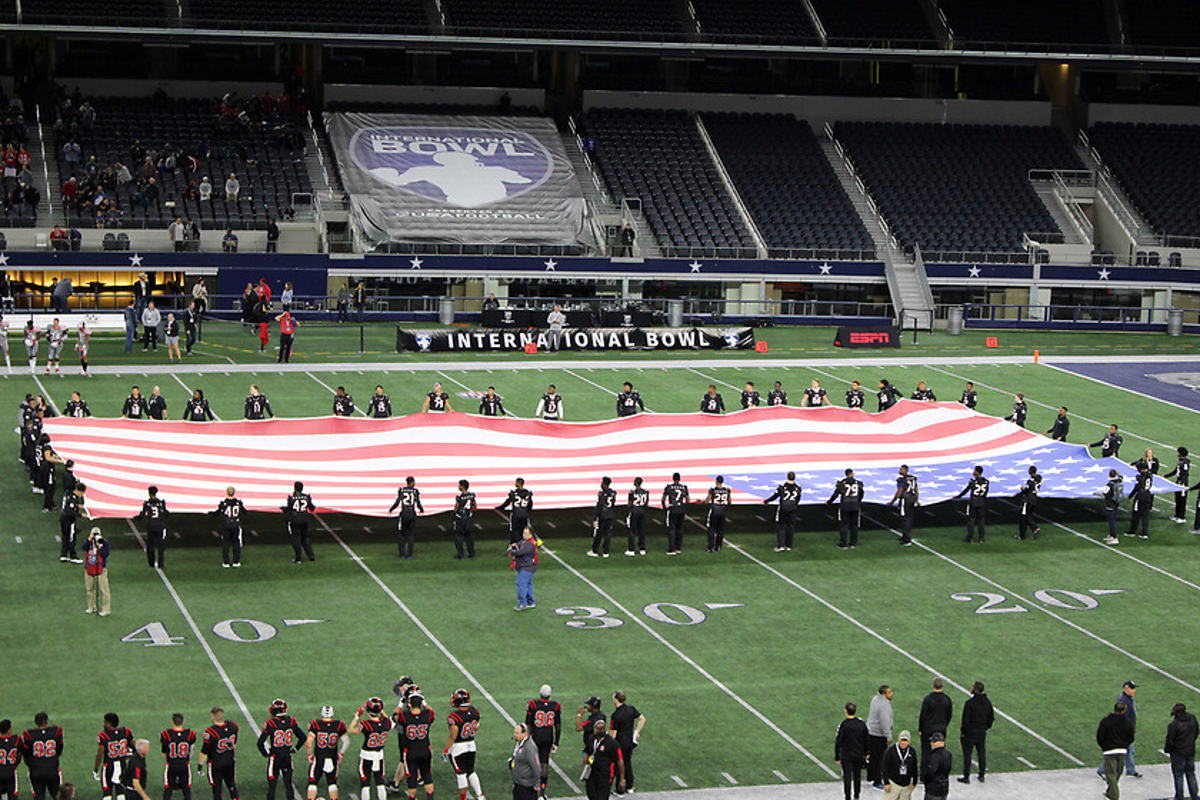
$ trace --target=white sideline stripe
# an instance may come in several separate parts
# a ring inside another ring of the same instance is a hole
[[[159,576],[211,662],[237,704],[248,724],[257,736],[261,730],[251,715],[243,699],[219,660],[211,648],[199,627],[193,618],[164,571],[156,567],[155,571]],[[127,524],[141,547],[145,550],[147,545],[132,520],[127,519]]]
[[[689,366],[686,369],[706,379],[737,391],[742,391],[738,387],[713,376],[701,372]]]
[[[1018,756],[1016,759],[1032,769],[1037,769],[1037,765],[1024,758],[1025,757]]]
[[[322,386],[332,394],[336,395],[336,390],[329,386],[329,385],[322,381],[306,369],[305,374]],[[356,406],[356,412],[363,415],[364,417],[367,416],[364,410]]]
[[[403,612],[431,642],[488,701],[510,725],[515,726],[516,721],[483,686],[479,681],[409,608],[395,593],[365,562],[325,521],[319,514],[313,514],[319,523],[350,557],[383,591]],[[574,794],[582,794],[581,790],[552,759],[550,764],[558,775]]]
[[[924,669],[936,677],[941,677],[956,689],[966,695],[971,694],[966,687],[946,677],[944,673],[937,670],[917,657],[892,642],[874,630],[842,610],[742,548],[726,539],[725,543],[744,556],[781,579],[896,652]],[[994,712],[1015,726],[1079,766],[1085,763],[997,707]]]
[[[31,371],[31,376],[43,395],[49,403],[52,410],[56,415],[60,414],[59,409],[52,398],[49,392],[45,388],[37,374]]]
[[[773,774],[785,783],[790,783],[790,780],[781,771],[777,770],[773,770]]]
[[[547,548],[542,548],[544,552],[626,615],[626,617],[641,627],[665,647],[694,669],[737,703],[748,711],[833,778],[838,778],[838,774],[771,720],[670,642],[641,619],[640,615],[635,615],[613,597],[576,569],[567,563],[554,552]]]
[[[978,579],[1025,603],[1058,621],[1172,681],[1200,695],[1200,688],[1172,674],[1152,663],[1053,612],[1040,603],[1036,603],[977,572],[919,541],[914,540],[915,545]],[[863,518],[898,536],[899,532],[880,521],[863,514]]]
[[[722,772],[721,774],[723,778],[725,778],[730,784],[734,785],[738,785],[738,781],[731,776],[728,772]]]
[[[1116,389],[1143,397],[1147,399],[1154,400],[1173,407],[1194,413],[1200,413],[1196,409],[1168,400],[1113,383],[1088,375],[1080,373],[1049,363],[1042,363],[1047,367],[1076,378],[1082,378]],[[1070,361],[1063,361],[1064,364],[1070,364]]]
[[[687,784],[677,775],[672,775],[671,778],[679,787],[683,788],[687,788]]]

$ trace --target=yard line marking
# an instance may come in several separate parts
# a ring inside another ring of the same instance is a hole
[[[980,580],[1023,602],[1073,629],[1172,681],[1200,695],[1200,688],[1174,675],[1112,642],[1048,609],[1041,604],[1033,602],[1024,596],[992,580],[919,541],[914,540],[914,544],[918,547]],[[899,532],[887,525],[864,514],[863,518],[899,537]]]
[[[679,787],[683,788],[687,788],[687,784],[677,775],[672,775],[671,778]]]
[[[738,785],[738,781],[731,776],[728,772],[722,772],[721,774],[723,778],[725,778],[730,784],[734,785]]]
[[[1055,370],[1073,377],[1083,378],[1113,388],[1138,395],[1142,397],[1160,402],[1173,407],[1194,413],[1200,413],[1196,409],[1155,396],[1109,382],[1093,376],[1075,372],[1053,364],[1043,362],[1044,366]]]
[[[584,377],[569,369],[564,368],[563,371],[592,386],[612,396],[616,396],[620,393],[614,391],[594,382],[589,379]],[[653,413],[651,409],[647,405],[646,410],[649,413]]]
[[[785,783],[790,783],[790,780],[781,771],[777,770],[773,770],[773,774]]]
[[[725,544],[781,579],[896,652],[937,677],[941,677],[956,689],[966,695],[971,694],[966,687],[946,677],[943,673],[892,642],[885,637],[831,603],[726,538]],[[1079,766],[1085,763],[1016,719],[996,707],[995,713]]]
[[[59,409],[53,400],[49,392],[45,388],[40,379],[35,373],[31,373],[31,376],[49,403],[52,410],[56,415],[60,415]]]
[[[173,373],[171,375],[177,382],[182,387],[191,395],[192,390],[181,380],[177,374]]]
[[[1032,769],[1037,769],[1037,765],[1034,764],[1028,760],[1023,757],[1018,756],[1016,759],[1026,765]]]
[[[739,387],[724,381],[714,376],[708,375],[697,370],[691,367],[685,367],[690,371],[706,379],[737,391],[741,391]]]
[[[211,648],[199,627],[178,594],[172,583],[163,570],[156,567],[155,571],[159,576],[208,657],[234,699],[249,725],[257,737],[261,730],[251,715],[243,699],[219,660]],[[127,519],[127,524],[141,547],[145,550],[147,545],[138,529],[131,520]]]
[[[483,686],[479,681],[394,592],[365,562],[326,522],[320,514],[313,514],[319,523],[350,557],[383,591],[419,629],[430,641],[488,701],[511,726],[516,726],[516,721]],[[581,794],[580,790],[553,760],[549,763],[568,787],[576,794]]]
[[[630,620],[641,627],[665,647],[698,672],[715,686],[748,711],[833,778],[837,778],[838,774],[761,712],[689,657],[635,614],[583,574],[566,562],[553,551],[548,548],[542,548],[543,552],[617,608]]]

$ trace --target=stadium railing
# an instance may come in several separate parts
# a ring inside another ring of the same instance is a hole
[[[1114,329],[1131,326],[1166,326],[1169,311],[1182,312],[1184,325],[1200,325],[1200,309],[1174,309],[1166,307],[1076,305],[981,304],[967,303],[965,307],[967,325],[974,323],[984,327],[996,325],[1041,325],[1058,328],[1081,327],[1110,327]],[[963,304],[939,304],[936,308],[937,319],[945,319],[951,308],[964,308]]]

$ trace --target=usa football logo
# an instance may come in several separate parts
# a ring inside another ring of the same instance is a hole
[[[432,336],[427,333],[419,333],[414,337],[419,348],[423,351],[428,350],[432,342]]]
[[[731,332],[724,335],[724,339],[728,347],[736,349],[739,343],[739,338],[737,334],[733,332]]]
[[[351,157],[356,165],[375,180],[401,191],[455,207],[474,208],[497,204],[534,190],[549,178],[553,170],[552,156],[537,138],[523,131],[457,127],[389,126],[362,129],[355,133],[350,144]]]

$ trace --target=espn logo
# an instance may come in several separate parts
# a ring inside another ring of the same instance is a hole
[[[891,333],[884,331],[874,332],[854,331],[849,332],[849,344],[888,344],[891,340]]]

